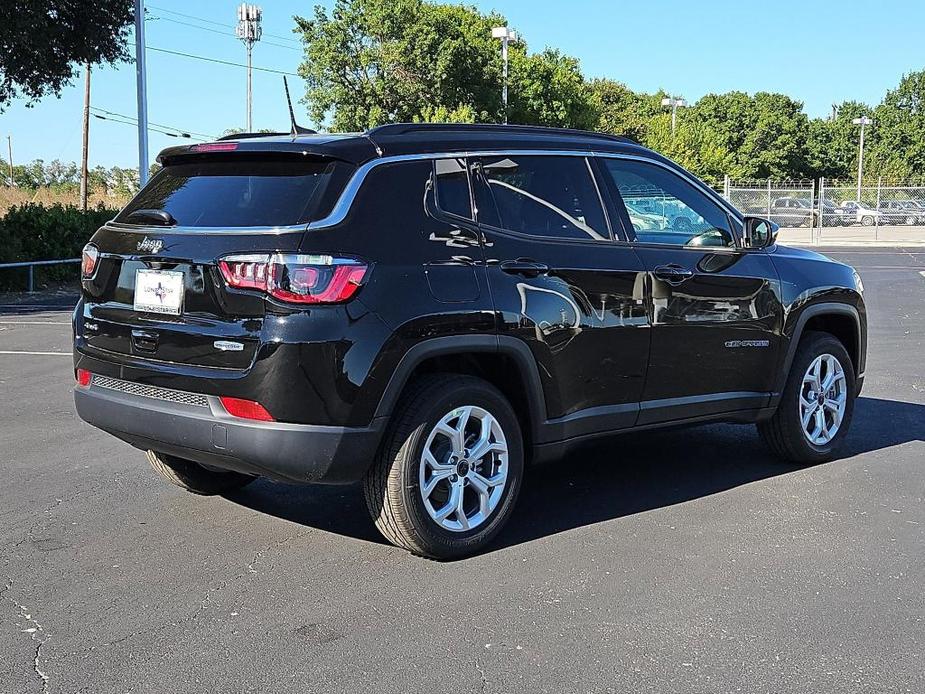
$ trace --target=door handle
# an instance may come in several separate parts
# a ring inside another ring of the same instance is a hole
[[[535,277],[549,273],[549,267],[545,264],[526,259],[518,259],[501,262],[499,266],[502,271],[509,274],[525,276],[526,277]]]
[[[669,284],[675,285],[683,282],[693,276],[693,271],[676,264],[669,264],[656,267],[653,272],[656,278]]]

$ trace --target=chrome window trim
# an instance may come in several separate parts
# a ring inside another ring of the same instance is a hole
[[[110,220],[102,226],[121,231],[140,234],[153,235],[198,234],[204,235],[231,234],[253,235],[257,234],[272,235],[278,235],[296,232],[304,232],[309,225],[305,223],[296,225],[267,227],[267,226],[248,227],[242,226],[206,227],[177,226],[167,227],[150,225],[142,226],[123,223]]]
[[[260,235],[279,235],[331,227],[342,223],[346,218],[361,187],[371,170],[379,166],[394,163],[433,160],[445,158],[468,158],[478,156],[560,156],[612,158],[636,160],[659,166],[681,177],[729,212],[741,223],[743,214],[732,206],[715,191],[681,167],[676,168],[654,158],[635,154],[614,152],[599,152],[587,150],[529,149],[474,150],[393,155],[370,160],[359,166],[348,181],[329,214],[321,219],[304,224],[267,227],[190,227],[176,226],[172,227],[132,225],[109,220],[103,226],[132,233],[165,235],[180,234],[223,234],[234,233]]]
[[[507,149],[493,150],[480,150],[394,155],[371,160],[358,167],[349,181],[329,214],[322,219],[313,221],[308,224],[308,230],[327,228],[342,223],[348,215],[357,194],[370,171],[378,166],[392,163],[450,158],[466,158],[478,156],[560,156],[614,158],[637,160],[659,166],[681,177],[719,205],[741,223],[742,214],[715,191],[681,167],[676,168],[654,158],[634,154],[613,152],[598,152],[586,150],[526,149]]]

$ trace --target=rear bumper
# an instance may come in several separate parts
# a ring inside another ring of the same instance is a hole
[[[323,426],[248,421],[229,416],[214,397],[207,397],[205,405],[174,402],[126,393],[91,384],[89,388],[75,388],[74,395],[77,412],[83,420],[141,449],[150,449],[220,468],[291,482],[341,484],[359,481],[371,465],[381,438],[384,418],[376,419],[366,428]]]

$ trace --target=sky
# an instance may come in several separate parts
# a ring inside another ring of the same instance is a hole
[[[551,46],[579,59],[585,77],[612,77],[639,91],[665,90],[693,102],[704,94],[734,90],[782,92],[802,102],[810,117],[827,116],[832,105],[851,98],[874,105],[910,71],[925,68],[925,3],[914,0],[812,0],[611,0],[473,0],[479,10],[500,12],[534,52]],[[155,0],[147,3],[146,41],[149,122],[208,138],[232,127],[243,127],[245,120],[245,69],[162,52],[168,50],[243,64],[245,48],[234,36],[235,0]],[[0,114],[0,138],[11,134],[15,164],[37,159],[75,161],[80,159],[83,73],[58,98],[47,97],[31,107],[17,101]],[[97,68],[92,74],[91,105],[109,120],[91,118],[90,165],[135,167],[138,161],[136,128],[117,120],[129,120],[136,115],[135,65]],[[314,2],[298,0],[257,0],[263,9],[264,38],[254,49],[254,66],[295,73],[303,55],[293,31],[293,15],[310,16]],[[288,116],[280,74],[254,71],[254,128],[288,129]],[[185,141],[151,131],[149,145],[151,161],[161,149]],[[297,76],[288,77],[294,101],[304,96],[304,84]],[[296,105],[301,125],[310,126],[304,106]],[[5,141],[0,156],[6,160]]]

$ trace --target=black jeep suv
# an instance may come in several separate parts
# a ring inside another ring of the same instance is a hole
[[[575,445],[601,435],[714,420],[755,423],[775,454],[805,464],[829,459],[846,433],[865,369],[866,319],[860,279],[852,269],[815,253],[776,245],[774,224],[741,214],[692,175],[659,155],[623,138],[583,132],[510,126],[389,125],[365,133],[248,137],[166,149],[158,159],[164,166],[117,217],[98,230],[83,252],[82,296],[74,314],[75,401],[81,418],[145,451],[152,466],[170,481],[201,495],[231,491],[261,477],[300,483],[363,483],[370,514],[387,539],[413,552],[439,559],[463,555],[483,547],[509,519],[528,463],[561,458]]]

